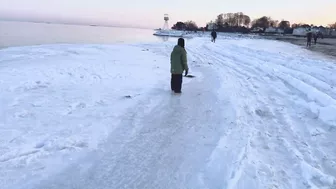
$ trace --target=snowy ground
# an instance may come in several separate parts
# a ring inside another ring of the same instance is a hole
[[[0,189],[65,189],[150,188],[255,189],[265,188],[298,189],[336,189],[336,61],[321,56],[287,43],[266,40],[237,38],[222,38],[215,44],[210,42],[209,38],[195,38],[186,42],[191,73],[197,78],[184,78],[183,95],[175,95],[170,92],[169,56],[174,44],[170,42],[151,44],[123,45],[89,45],[85,46],[59,45],[13,48],[0,50]]]

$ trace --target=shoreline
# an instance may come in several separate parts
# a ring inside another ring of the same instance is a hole
[[[306,39],[305,37],[285,36],[267,36],[264,38],[268,39],[286,42],[305,48],[308,50],[319,53],[326,56],[334,58],[336,57],[336,39],[334,38],[327,38],[321,39],[319,38],[316,45],[315,46],[312,39],[312,46],[309,48],[306,47]]]

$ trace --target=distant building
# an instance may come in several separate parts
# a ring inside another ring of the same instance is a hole
[[[263,32],[263,28],[260,27],[256,27],[252,29],[251,32],[254,33],[262,33]]]
[[[331,30],[322,26],[316,27],[317,26],[311,28],[312,32],[317,33],[319,33],[325,36],[328,35],[329,35],[330,31]]]
[[[267,29],[266,27],[265,33],[270,33],[279,34],[283,34],[284,32],[284,30],[279,28],[272,27],[268,27]]]
[[[330,30],[329,33],[330,36],[335,36],[336,38],[336,29],[328,29]]]
[[[310,28],[311,32],[315,33],[319,33],[323,35],[324,36],[332,35],[331,34],[331,29],[323,27],[324,26],[318,26],[320,27],[315,26],[313,27],[299,27],[294,29],[293,31],[293,35],[296,36],[306,36],[307,33]]]
[[[298,27],[294,29],[293,32],[293,36],[306,36],[309,28],[305,27]]]

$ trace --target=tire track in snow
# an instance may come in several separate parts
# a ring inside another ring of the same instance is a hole
[[[252,60],[242,62],[235,62],[244,59],[234,58],[231,60],[232,56],[227,57],[225,55],[217,53],[216,55],[212,53],[212,58],[222,65],[226,66],[226,70],[231,70],[226,72],[217,65],[215,69],[222,73],[236,73],[231,77],[240,76],[235,78],[250,84],[243,86],[249,88],[250,94],[254,94],[256,96],[248,98],[256,98],[257,105],[271,108],[265,112],[271,112],[272,117],[271,121],[266,121],[263,119],[258,120],[264,124],[251,124],[257,129],[252,135],[254,139],[250,139],[258,141],[263,140],[262,145],[270,143],[277,146],[272,146],[273,149],[276,149],[280,152],[286,152],[290,154],[294,152],[302,157],[313,152],[308,148],[300,148],[300,144],[308,144],[305,140],[298,135],[290,132],[283,132],[283,130],[291,119],[297,119],[295,116],[288,118],[281,117],[282,114],[277,110],[278,104],[274,104],[274,99],[262,98],[265,94],[268,95],[270,91],[272,91],[276,97],[280,97],[285,105],[292,103],[288,100],[284,100],[283,97],[284,93],[275,87],[270,87],[274,90],[265,90],[271,84],[279,81],[275,78],[271,76],[272,80],[265,80],[268,78],[262,76],[263,80],[255,79],[261,76],[271,74],[273,73],[267,73],[267,70],[262,69],[262,65],[258,65],[258,63],[263,61],[257,58],[251,58]],[[309,186],[314,187],[321,187],[329,185],[334,185],[333,183],[335,178],[320,174],[320,178],[327,181],[315,182],[311,181],[315,176],[309,177],[296,172],[296,170],[291,170],[291,166],[287,168],[289,169],[278,172],[271,171],[275,181],[282,179],[282,185],[286,188],[296,188],[297,180],[287,178],[291,175],[297,175],[298,180],[302,180],[301,187],[305,187]],[[298,159],[294,156],[291,160],[287,160],[297,162],[298,165],[311,165],[301,158]],[[276,141],[279,136],[291,138],[290,142],[286,140],[287,146],[282,146],[280,141]],[[275,166],[277,161],[271,156],[271,161],[266,167],[272,168],[269,171]],[[266,148],[259,148],[267,150],[255,154],[266,154],[270,149],[269,145],[265,145]],[[274,182],[274,183],[264,187],[280,187],[278,182]],[[257,93],[253,93],[255,84],[257,82],[259,86],[259,90]],[[282,155],[285,155],[277,152],[277,157],[282,157],[285,162],[287,157]],[[263,183],[267,183],[270,179],[268,174],[266,174]],[[270,135],[275,137],[257,138],[259,134],[266,136]],[[265,163],[266,162],[260,162],[259,167],[265,167]],[[239,188],[242,185],[234,185],[238,183],[235,180],[235,184],[231,183],[230,184]],[[253,66],[247,66],[252,63],[257,63],[257,65]],[[275,129],[268,131],[271,127],[275,127]],[[302,174],[307,170],[301,169]],[[289,70],[285,70],[294,75],[296,73],[291,73]],[[321,84],[318,81],[313,83]],[[246,76],[251,79],[246,80]],[[239,55],[240,57],[244,57],[244,55]],[[269,127],[262,126],[266,124]],[[276,115],[272,114],[277,111]],[[211,50],[207,53],[211,54]],[[255,70],[254,67],[258,67]],[[304,73],[300,75],[301,77]]]
[[[250,57],[254,54],[247,54],[250,56],[245,56],[243,50],[241,55],[237,56],[237,54],[229,55],[229,58],[232,57],[237,60],[236,64],[244,68],[258,67],[256,68],[260,71],[259,76],[272,78],[276,77],[280,78],[288,87],[288,83],[300,91],[302,96],[307,96],[306,101],[316,101],[320,103],[320,107],[311,107],[311,111],[316,112],[316,110],[319,117],[320,112],[325,115],[329,111],[336,111],[336,100],[332,97],[336,96],[336,93],[331,83],[330,85],[329,85],[322,81],[314,79],[314,77],[310,77],[300,71],[296,72],[286,68],[282,65],[277,63],[279,60],[276,59],[275,63],[273,63],[268,60],[267,64],[262,63],[264,57],[257,54],[259,53],[253,53],[257,55],[253,58]],[[327,123],[334,125],[336,125],[336,122],[329,121],[332,119],[330,116],[321,116],[320,118]],[[263,82],[268,82],[270,86],[274,83],[264,79]],[[325,89],[325,92],[320,91],[321,89]],[[231,61],[226,59],[226,63]],[[253,64],[251,64],[251,60],[253,60]],[[300,75],[303,79],[299,78]],[[224,56],[223,52],[221,56]],[[248,59],[250,62],[246,62]],[[273,66],[269,66],[270,63]],[[245,75],[249,75],[246,72]],[[322,87],[318,87],[319,84]],[[288,89],[292,91],[292,88]],[[306,93],[310,90],[311,92]],[[256,77],[252,77],[255,79]],[[260,59],[259,61],[258,56]]]
[[[234,122],[232,127],[229,127],[227,132],[218,143],[216,148],[213,152],[206,169],[201,177],[204,181],[202,182],[207,184],[208,188],[220,188],[226,186],[229,188],[235,188],[238,182],[241,178],[245,168],[245,163],[248,158],[250,138],[251,138],[250,129],[248,123],[253,120],[248,120],[250,112],[248,105],[250,101],[242,90],[243,89],[249,90],[251,88],[245,85],[251,85],[251,84],[242,82],[243,79],[235,80],[231,80],[236,74],[240,75],[240,78],[245,78],[244,74],[238,72],[236,69],[223,71],[220,59],[209,52],[204,53],[214,62],[213,64],[216,69],[220,70],[219,75],[222,75],[222,82],[226,80],[225,84],[228,90],[230,101],[230,105],[235,112],[235,117],[237,118]],[[245,99],[237,102],[235,97],[242,97],[239,99]],[[193,54],[198,54],[201,52],[193,52]],[[218,177],[218,175],[222,175],[222,177]],[[226,160],[224,162],[220,159]]]
[[[291,85],[299,91],[301,91],[301,95],[307,96],[306,101],[317,101],[321,107],[317,107],[318,114],[323,113],[321,114],[329,113],[326,111],[336,111],[336,99],[335,101],[336,92],[333,86],[333,81],[329,85],[323,81],[319,80],[314,77],[307,74],[302,71],[293,71],[285,66],[283,63],[279,63],[279,59],[275,58],[274,63],[267,60],[268,63],[264,64],[265,63],[261,64],[261,61],[256,58],[263,60],[265,56],[258,55],[258,53],[253,53],[257,56],[252,60],[254,60],[252,65],[255,65],[263,72],[259,75],[266,75],[262,73],[269,73],[265,76],[275,75],[273,76],[280,78],[288,87],[287,83]],[[332,122],[328,121],[332,118],[324,116],[320,119],[326,122],[326,123],[336,125],[336,122]],[[248,53],[246,57],[250,58],[254,54]],[[311,111],[315,112],[316,107],[311,107]],[[245,66],[250,64],[243,63],[239,65]],[[312,61],[306,58],[302,61]],[[243,54],[238,57],[244,57],[244,50]],[[327,70],[333,70],[330,64],[329,66],[331,68]],[[286,63],[290,65],[290,61]],[[272,83],[268,84],[272,86]],[[336,78],[333,79],[336,81]],[[271,64],[271,66],[268,65]]]
[[[268,72],[269,74],[276,75],[282,73],[299,80],[303,83],[306,83],[314,89],[315,88],[320,91],[322,90],[324,91],[319,93],[327,93],[335,101],[336,91],[332,85],[328,84],[321,80],[298,69],[292,68],[294,67],[289,68],[285,66],[286,65],[280,61],[282,60],[276,59],[272,60],[264,57],[274,57],[273,53],[268,56],[264,55],[268,52],[266,52],[262,55],[256,51],[245,47],[240,47],[242,48],[239,54],[233,54],[231,53],[227,54],[226,51],[222,52],[215,51],[221,54],[221,56],[225,56],[229,59],[235,60],[236,64],[243,67],[247,69],[256,70],[260,71],[261,76]],[[288,61],[287,64],[291,65],[291,63],[296,61]],[[247,60],[254,63],[252,64],[245,61]],[[303,61],[309,60],[306,57]],[[230,46],[226,48],[233,49]],[[291,80],[290,78],[287,80]],[[284,58],[286,57],[281,57]]]

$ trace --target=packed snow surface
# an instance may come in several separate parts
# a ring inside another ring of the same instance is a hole
[[[119,189],[123,188],[160,189],[264,189],[336,189],[336,61],[293,45],[281,42],[258,39],[234,38],[220,36],[216,43],[210,43],[210,37],[196,37],[186,41],[190,71],[196,78],[184,78],[182,95],[175,95],[170,90],[169,56],[175,42],[127,45],[50,45],[0,49],[0,189]]]

